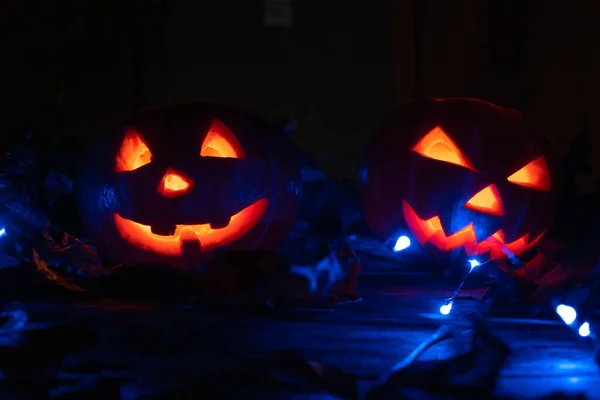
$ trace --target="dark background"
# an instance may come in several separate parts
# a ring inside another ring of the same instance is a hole
[[[527,111],[560,155],[572,136],[588,119],[593,149],[600,146],[596,133],[600,127],[600,84],[597,76],[600,69],[600,28],[600,3],[591,1],[493,0],[376,0],[351,2],[338,0],[293,0],[293,23],[291,27],[265,27],[265,0],[172,1],[54,1],[6,0],[0,5],[2,58],[2,89],[6,102],[3,141],[18,137],[29,130],[51,142],[70,137],[92,144],[101,122],[124,118],[141,109],[189,101],[221,102],[251,110],[271,119],[295,115],[302,124],[294,140],[316,158],[322,169],[336,177],[355,179],[363,150],[375,125],[392,108],[419,97],[472,96]],[[600,172],[600,159],[590,172],[579,177],[579,189],[591,191]]]

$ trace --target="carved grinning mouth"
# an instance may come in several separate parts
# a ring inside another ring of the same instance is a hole
[[[173,233],[169,235],[161,235],[153,232],[151,226],[141,224],[122,217],[118,213],[114,214],[115,225],[122,237],[130,243],[139,248],[170,256],[181,256],[183,242],[199,242],[203,252],[208,252],[232,242],[242,237],[255,227],[265,214],[268,204],[267,198],[262,198],[231,217],[228,224],[221,224],[217,226],[209,224],[187,225],[176,225]]]
[[[421,219],[407,202],[403,200],[403,214],[408,227],[418,242],[424,244],[428,242],[443,251],[449,251],[463,246],[468,256],[489,253],[492,259],[504,258],[523,253],[537,243],[546,232],[543,232],[529,242],[529,233],[509,243],[505,242],[503,230],[499,230],[481,242],[477,242],[474,225],[469,224],[457,232],[447,236],[441,224],[439,217],[435,216],[427,220]]]

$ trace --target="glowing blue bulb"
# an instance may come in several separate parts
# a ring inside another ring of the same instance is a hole
[[[4,227],[0,229],[0,237],[2,237],[6,235],[6,231]]]
[[[590,326],[588,322],[584,322],[579,328],[578,332],[581,337],[585,337],[589,336],[591,332],[590,330]]]
[[[481,264],[480,263],[480,262],[475,259],[472,259],[468,260],[468,261],[470,265],[471,269],[473,269]]]
[[[577,313],[575,309],[573,307],[562,304],[561,304],[556,307],[556,312],[567,325],[571,325],[575,321],[577,317]]]
[[[450,303],[442,305],[439,310],[442,315],[448,315],[451,311],[453,305],[451,301]]]
[[[410,238],[406,236],[403,235],[398,238],[394,246],[393,250],[394,252],[398,252],[410,247],[411,243]]]

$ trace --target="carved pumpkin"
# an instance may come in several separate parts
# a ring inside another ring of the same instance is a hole
[[[298,207],[299,170],[289,144],[270,130],[266,123],[251,114],[221,106],[201,104],[193,104],[148,112],[114,130],[107,140],[89,153],[82,167],[78,188],[78,205],[84,225],[103,256],[116,263],[136,264],[143,263],[165,263],[175,266],[196,266],[209,260],[215,251],[230,250],[274,249],[279,245],[293,224]]]
[[[402,108],[385,123],[374,139],[361,173],[362,200],[366,219],[374,232],[386,240],[405,234],[421,245],[416,249],[425,249],[429,255],[450,256],[465,255],[470,256],[487,255],[496,260],[523,253],[534,245],[550,227],[554,211],[554,200],[549,160],[535,136],[528,128],[519,112],[474,99],[437,99],[413,103]]]

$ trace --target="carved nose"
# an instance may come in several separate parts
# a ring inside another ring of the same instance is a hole
[[[464,208],[490,215],[503,216],[503,202],[496,186],[493,184],[486,187],[473,196],[464,206]]]
[[[192,190],[194,183],[192,179],[179,172],[172,169],[168,169],[162,179],[157,189],[158,193],[166,197],[171,198],[180,196],[184,195],[188,193]]]

